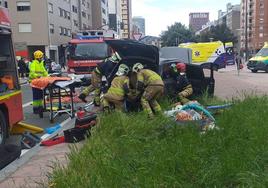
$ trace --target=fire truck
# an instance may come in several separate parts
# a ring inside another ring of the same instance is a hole
[[[22,98],[22,94],[20,88],[17,71],[17,68],[14,51],[12,40],[10,19],[8,15],[8,11],[5,7],[0,7],[0,144],[4,144],[5,141],[12,127],[23,119]]]
[[[79,32],[74,35],[67,48],[67,61],[68,73],[83,74],[88,74],[93,71],[93,70],[97,65],[99,63],[109,56],[111,52],[111,50],[105,42],[105,40],[109,39],[113,39],[117,38],[116,33],[112,30],[89,30],[87,31]]]

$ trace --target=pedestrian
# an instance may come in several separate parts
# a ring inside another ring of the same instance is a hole
[[[126,97],[126,96],[129,91],[129,80],[128,75],[129,71],[130,71],[128,66],[124,64],[121,64],[119,67],[117,73],[116,71],[116,76],[111,83],[111,87],[108,89],[107,93],[105,93],[102,100],[103,108],[104,111],[109,112],[112,108],[110,107],[112,107],[116,110],[123,112],[124,110],[124,104]]]
[[[173,69],[175,67],[176,68],[172,70],[176,73],[172,75],[176,76],[174,78],[176,82],[176,88],[177,97],[179,101],[181,104],[185,104],[189,102],[190,101],[189,98],[193,93],[193,89],[191,84],[188,79],[186,75],[186,65],[183,63],[178,62],[174,67],[174,64],[172,66]]]
[[[240,71],[243,67],[242,60],[242,59],[238,52],[236,52],[235,55],[235,61],[238,75],[239,77]]]
[[[43,58],[44,56],[43,52],[39,50],[38,50],[34,52],[34,59],[31,63],[30,67],[29,82],[30,82],[35,79],[48,76],[48,74],[44,66]],[[43,115],[43,91],[39,89],[32,87],[33,101],[33,113],[35,114],[39,114],[41,118]]]
[[[161,107],[157,101],[157,99],[163,95],[164,91],[164,84],[162,78],[157,73],[153,71],[148,69],[144,69],[143,65],[141,63],[137,63],[133,66],[132,71],[136,73],[137,73],[137,89],[143,92],[141,99],[141,105],[144,111],[145,111],[149,118],[153,118],[154,114],[159,114],[161,111]]]
[[[82,101],[86,102],[85,98],[92,92],[94,91],[94,102],[95,106],[100,106],[100,98],[102,82],[102,77],[105,76],[108,83],[109,85],[111,82],[111,76],[116,69],[121,59],[121,58],[117,52],[116,52],[112,54],[112,56],[106,59],[102,62],[97,65],[97,66],[93,71],[91,75],[91,85],[83,90],[79,97]]]
[[[19,77],[22,78],[24,78],[25,69],[24,71],[25,67],[24,65],[25,63],[22,58],[23,57],[18,56],[17,58],[18,68]]]

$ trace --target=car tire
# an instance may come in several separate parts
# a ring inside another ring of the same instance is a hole
[[[253,73],[257,73],[258,71],[259,70],[254,70],[256,69],[250,71]]]
[[[266,73],[268,73],[268,65],[266,65],[265,70]]]
[[[2,111],[0,111],[0,145],[3,145],[5,143],[7,134],[6,129],[7,131],[7,125],[5,117]]]

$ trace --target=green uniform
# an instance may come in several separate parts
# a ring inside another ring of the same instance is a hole
[[[115,109],[122,111],[123,111],[123,107],[124,101],[126,95],[129,91],[129,78],[126,76],[118,76],[114,78],[111,84],[111,86],[108,90],[106,94],[104,94],[103,99],[103,107],[109,107],[111,103],[115,106]]]
[[[164,90],[164,84],[162,78],[156,73],[155,72],[148,69],[142,69],[141,71],[137,73],[137,78],[138,88],[141,89],[141,86],[138,85],[143,85],[144,87],[144,92],[141,98],[141,104],[143,108],[143,109],[147,114],[149,117],[153,116],[153,113],[157,113],[161,112],[161,107],[157,101],[158,98],[163,94]]]

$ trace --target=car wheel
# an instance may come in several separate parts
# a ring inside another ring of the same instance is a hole
[[[266,65],[265,70],[266,73],[268,73],[268,65]]]
[[[4,144],[6,140],[6,134],[7,126],[5,117],[2,111],[0,111],[0,145]]]
[[[257,73],[259,71],[257,70],[253,69],[255,70],[250,70],[254,73]]]

